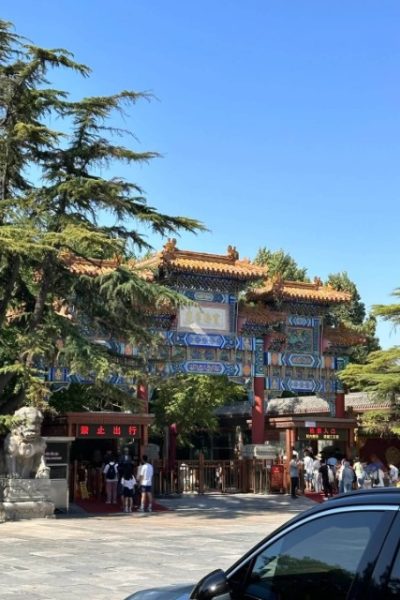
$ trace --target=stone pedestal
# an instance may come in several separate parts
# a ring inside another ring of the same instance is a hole
[[[49,517],[53,516],[54,510],[54,504],[51,500],[50,487],[50,479],[37,479],[1,478],[0,481],[0,520],[14,520]]]

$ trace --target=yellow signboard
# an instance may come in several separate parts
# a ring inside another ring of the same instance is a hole
[[[229,309],[228,305],[215,304],[210,303],[193,306],[184,306],[179,309],[178,329],[200,333],[211,331],[225,333],[229,333]]]

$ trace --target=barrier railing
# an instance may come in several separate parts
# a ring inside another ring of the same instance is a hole
[[[286,473],[283,465],[272,465],[262,460],[252,459],[217,461],[205,460],[201,454],[197,460],[176,461],[171,469],[166,462],[160,460],[153,463],[155,471],[153,482],[155,495],[162,495],[190,493],[253,493],[257,494],[274,492],[281,493],[286,490]]]

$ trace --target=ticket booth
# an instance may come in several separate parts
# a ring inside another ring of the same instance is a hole
[[[356,419],[348,418],[338,418],[321,416],[311,417],[304,417],[289,416],[285,417],[269,417],[269,426],[278,430],[285,431],[286,447],[285,453],[286,457],[285,466],[288,473],[288,464],[291,458],[293,449],[298,452],[300,458],[303,458],[305,450],[311,451],[313,455],[324,455],[327,457],[334,455],[338,458],[346,457],[353,458],[356,451],[354,436],[354,430],[357,425]]]
[[[356,419],[348,418],[338,418],[321,416],[313,417],[294,417],[269,417],[269,426],[276,429],[285,430],[286,448],[286,457],[290,459],[291,454],[293,447],[301,456],[305,449],[311,449],[314,455],[324,453],[324,449],[333,447],[337,453],[352,459],[355,449],[354,434],[354,430],[357,425]]]

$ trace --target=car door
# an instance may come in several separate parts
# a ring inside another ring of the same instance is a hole
[[[273,538],[241,567],[229,575],[233,598],[249,600],[349,600],[365,598],[365,590],[372,571],[390,525],[394,518],[397,507],[356,507],[340,507],[310,516],[290,526],[278,535],[277,539]]]
[[[400,598],[400,513],[399,511],[391,527],[377,561],[372,575],[372,579],[368,587],[368,593],[365,600],[392,600]]]

